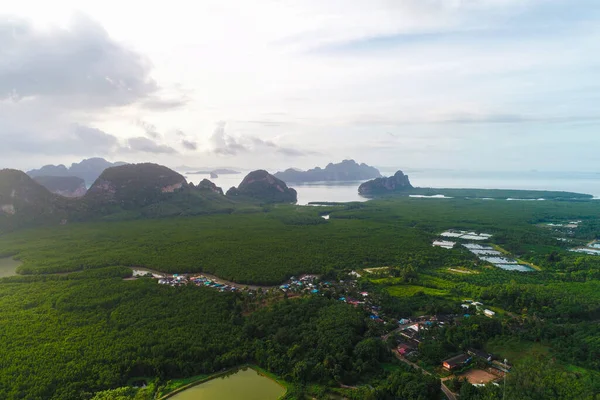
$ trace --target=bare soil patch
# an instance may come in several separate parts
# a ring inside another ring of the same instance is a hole
[[[473,369],[475,370],[470,370],[460,375],[459,377],[466,377],[470,384],[484,384],[493,381],[499,378],[495,375],[487,371],[478,369]]]

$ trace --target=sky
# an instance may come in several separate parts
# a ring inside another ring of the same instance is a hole
[[[48,164],[67,164],[95,156],[114,161],[155,162],[169,166],[261,168],[275,171],[290,167],[309,168],[350,158],[380,167],[515,171],[598,171],[600,156],[600,1],[594,0],[220,0],[149,2],[79,0],[21,1],[4,4],[0,10],[0,167],[28,169]]]

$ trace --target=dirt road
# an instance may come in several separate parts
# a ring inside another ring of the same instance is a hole
[[[396,350],[392,350],[395,356],[401,361],[405,363],[422,372],[427,375],[432,375],[432,374],[424,369],[401,356]],[[449,390],[442,381],[441,383],[441,388],[444,393],[449,400],[457,400],[457,399],[456,395]]]

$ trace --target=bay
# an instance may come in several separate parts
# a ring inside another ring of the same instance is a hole
[[[410,178],[412,184],[417,187],[446,188],[512,189],[525,190],[538,190],[565,191],[590,194],[600,199],[600,173],[590,172],[542,172],[534,171],[518,172],[514,171],[508,172],[431,169],[409,169],[404,171]],[[306,205],[311,202],[340,202],[365,201],[369,199],[358,195],[358,188],[362,181],[344,182],[289,183],[288,185],[298,191],[298,205]],[[209,179],[226,192],[231,187],[237,187],[248,172],[232,175],[221,175],[213,180],[207,175],[185,175],[189,182],[198,183],[203,179]],[[386,176],[394,175],[395,169],[381,169],[382,174]]]

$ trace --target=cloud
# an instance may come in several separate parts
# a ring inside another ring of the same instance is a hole
[[[296,157],[308,155],[315,155],[320,153],[309,151],[304,151],[299,149],[281,146],[270,140],[265,140],[253,135],[243,135],[239,137],[233,137],[225,132],[226,122],[219,122],[213,134],[210,138],[210,142],[212,146],[212,152],[218,155],[236,155],[240,153],[260,153],[266,150],[292,157]]]
[[[262,147],[270,148],[277,153],[282,154],[286,156],[293,157],[297,157],[309,155],[316,155],[320,153],[312,151],[302,150],[294,148],[280,146],[273,142],[274,141],[259,139],[261,138],[250,136],[249,139],[254,145],[254,149],[259,149]]]
[[[97,156],[107,155],[119,148],[118,139],[114,136],[98,129],[83,125],[73,124],[61,136],[49,135],[41,135],[33,131],[26,129],[16,129],[9,131],[3,131],[3,144],[0,148],[0,153],[9,156],[17,154],[36,155],[68,156],[72,155],[83,156],[99,155]]]
[[[318,153],[310,151],[310,152],[300,150],[292,148],[286,147],[278,147],[276,150],[277,152],[286,156],[293,157],[299,157],[309,155],[314,155],[318,154]]]
[[[39,30],[27,20],[0,16],[0,95],[0,99],[22,100],[32,97],[49,97],[76,108],[99,108],[124,105],[148,98],[160,88],[150,76],[151,65],[144,57],[113,40],[100,25],[82,14],[77,14],[66,29],[54,27],[46,30]]]
[[[75,137],[80,140],[88,146],[96,151],[100,151],[104,153],[107,153],[118,146],[118,140],[116,137],[98,129],[80,125],[74,125],[73,130]]]
[[[136,125],[144,130],[145,134],[149,137],[153,139],[156,139],[160,137],[160,135],[157,131],[157,130],[156,126],[150,123],[138,119],[136,122]]]
[[[225,130],[226,123],[222,121],[217,124],[217,125],[212,135],[209,140],[212,146],[212,150],[215,154],[222,155],[235,155],[240,152],[244,152],[248,151],[248,148],[237,141],[237,139],[227,134]]]
[[[152,97],[144,101],[140,104],[144,108],[153,111],[166,111],[181,108],[188,104],[190,100],[188,97],[183,97],[176,99],[162,99],[158,97]]]
[[[279,127],[283,125],[289,124],[292,122],[287,122],[271,120],[249,120],[245,121],[239,121],[237,122],[242,122],[250,124],[254,124],[263,126],[268,127]]]
[[[310,22],[306,19],[292,19],[292,22],[302,22],[297,24],[288,23],[290,27],[281,31],[286,32],[275,41],[275,45],[302,51],[315,52],[371,51],[375,48],[387,47],[396,43],[424,39],[420,36],[477,31],[499,21],[507,25],[520,14],[525,12],[534,6],[537,0],[403,0],[399,1],[377,0],[366,2],[358,0],[335,1],[326,3],[308,0],[290,9],[311,17]]]
[[[152,140],[145,137],[137,137],[128,139],[128,147],[126,150],[134,152],[140,152],[156,154],[173,154],[178,152],[171,147],[166,145],[159,144]]]
[[[188,150],[197,150],[198,144],[195,142],[184,139],[181,141],[181,145]]]
[[[277,146],[274,142],[267,140],[263,140],[257,137],[249,137],[250,141],[256,146],[260,146],[276,148]]]

